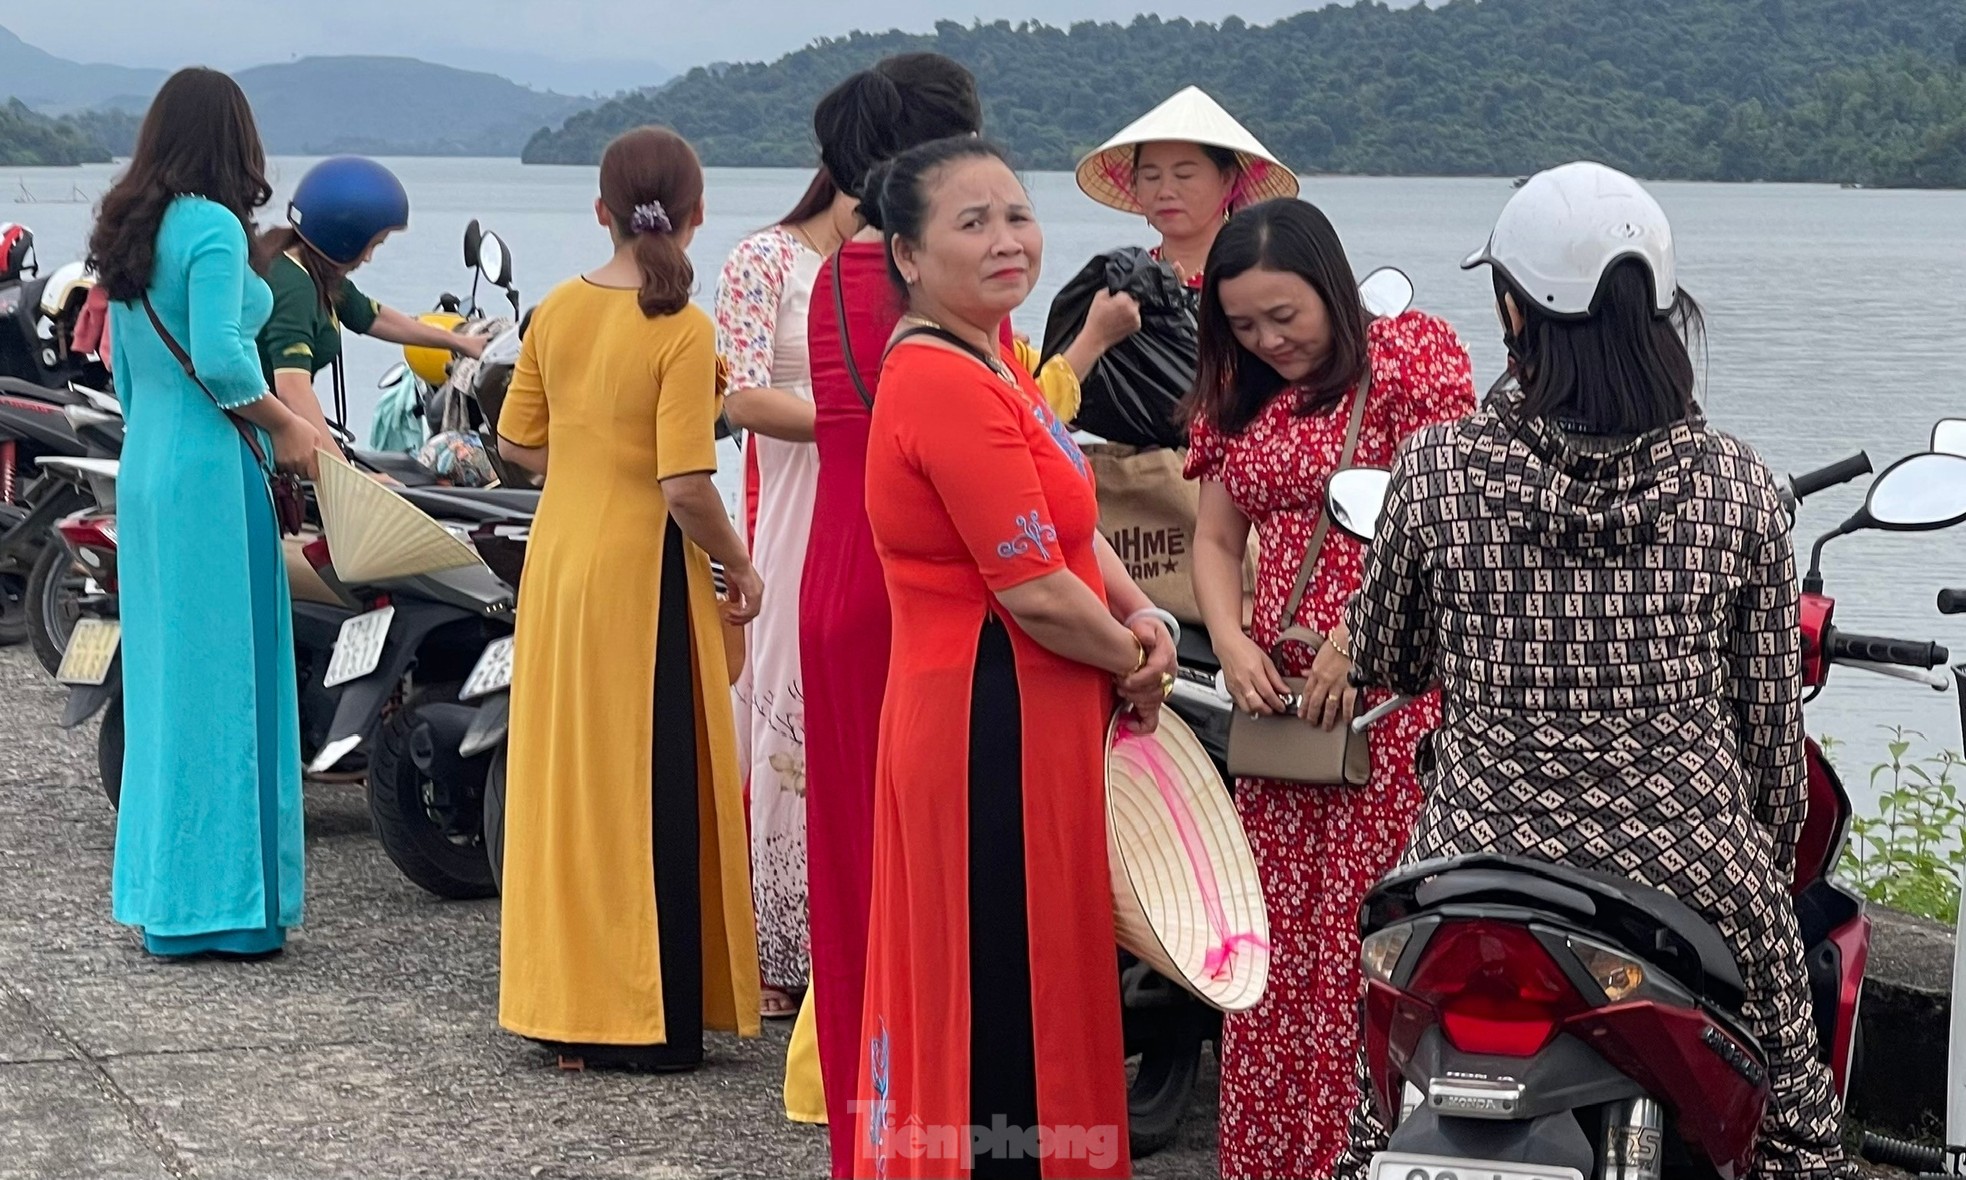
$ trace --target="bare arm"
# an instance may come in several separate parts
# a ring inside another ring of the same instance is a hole
[[[1243,569],[1247,552],[1250,521],[1237,507],[1220,480],[1204,479],[1200,484],[1193,577],[1198,609],[1212,637],[1236,634],[1242,629]]]
[[[542,478],[547,474],[547,450],[546,446],[532,447],[521,446],[502,436],[495,441],[500,457],[513,465]]]
[[[1133,633],[1121,624],[1085,583],[1070,570],[1058,570],[997,593],[999,603],[1031,638],[1056,655],[1106,670],[1116,676],[1127,676],[1142,666],[1144,647]]]
[[[709,472],[696,472],[660,480],[670,513],[683,535],[722,565],[729,593],[724,610],[726,620],[737,626],[748,622],[757,615],[764,587],[744,544],[725,512],[724,504]]]
[[[1124,562],[1113,549],[1103,534],[1095,534],[1095,547],[1112,615],[1123,621],[1141,610],[1150,608],[1155,605],[1134,580]]]
[[[775,439],[791,442],[811,442],[814,438],[815,409],[811,402],[783,390],[763,387],[737,390],[726,396],[725,416],[733,427]]]
[[[393,308],[378,305],[376,319],[365,334],[375,339],[394,344],[442,349],[474,356],[481,353],[486,342],[484,337],[469,337],[426,323]]]
[[[330,428],[312,382],[311,374],[301,370],[281,369],[274,373],[274,394],[282,404],[318,432],[320,448],[331,451],[339,451],[339,446]]]

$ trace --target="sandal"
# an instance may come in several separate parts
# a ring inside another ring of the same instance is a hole
[[[797,1018],[803,995],[796,995],[784,989],[764,984],[761,988],[761,998],[760,1009],[762,1018],[770,1020],[783,1020]]]

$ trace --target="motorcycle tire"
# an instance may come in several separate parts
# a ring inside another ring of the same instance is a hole
[[[0,647],[14,646],[27,641],[31,630],[26,578],[19,574],[0,574]]]
[[[1174,1145],[1199,1076],[1203,1037],[1198,1029],[1173,1032],[1144,1046],[1128,1083],[1128,1129],[1130,1150],[1135,1159],[1143,1158]]]
[[[488,769],[482,804],[482,828],[484,845],[495,889],[502,893],[502,864],[506,775],[506,747],[502,744],[494,752]]]
[[[97,739],[97,757],[99,778],[104,792],[113,809],[120,809],[120,796],[125,742],[123,697],[119,692],[104,706]]]
[[[412,758],[410,744],[419,708],[431,703],[456,701],[457,684],[420,689],[392,714],[382,727],[369,766],[366,792],[373,825],[388,857],[410,881],[436,896],[456,901],[493,896],[497,890],[481,839],[459,842],[432,816],[424,798],[425,776]]]
[[[57,673],[80,612],[78,602],[82,587],[77,584],[75,563],[65,545],[51,543],[43,547],[30,572],[26,585],[26,611],[29,619],[31,644],[39,661],[51,676]]]

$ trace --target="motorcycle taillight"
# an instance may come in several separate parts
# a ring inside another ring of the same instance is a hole
[[[112,592],[116,587],[117,549],[114,516],[81,514],[62,521],[56,526],[64,544],[89,576]]]
[[[1437,1008],[1445,1036],[1454,1047],[1465,1053],[1514,1057],[1532,1057],[1547,1045],[1561,1022],[1589,1007],[1532,932],[1522,926],[1480,920],[1443,925],[1431,938],[1406,990]]]

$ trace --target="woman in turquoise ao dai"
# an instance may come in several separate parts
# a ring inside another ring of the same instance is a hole
[[[146,116],[130,166],[103,199],[90,257],[112,301],[114,368],[128,423],[117,492],[126,744],[113,880],[115,920],[142,929],[146,949],[159,956],[276,954],[302,916],[303,838],[296,690],[289,597],[279,534],[265,476],[227,411],[259,429],[263,451],[283,469],[312,475],[316,432],[268,392],[254,342],[272,307],[271,291],[250,266],[250,213],[269,199],[263,152],[246,100],[232,80],[213,70],[186,70],[166,82]],[[165,328],[188,354],[202,387],[185,373],[143,307],[146,294]]]

